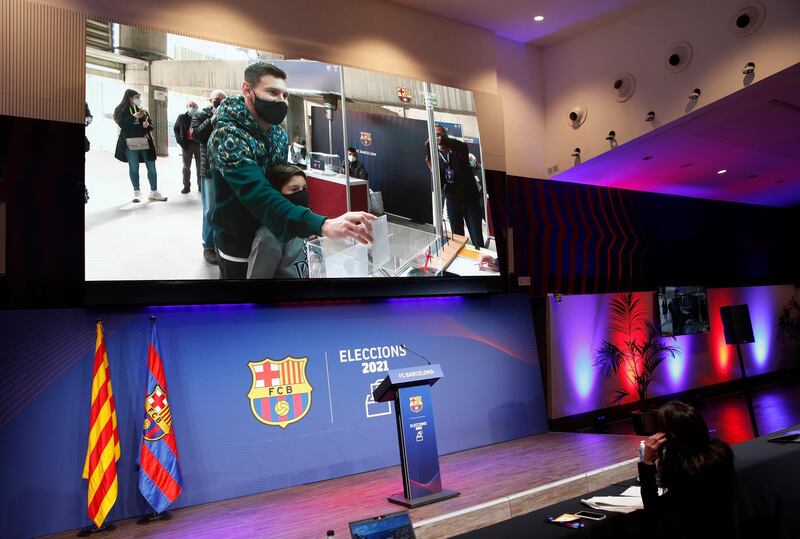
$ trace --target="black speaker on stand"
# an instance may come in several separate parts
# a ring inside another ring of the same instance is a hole
[[[748,304],[739,305],[725,306],[720,308],[720,313],[724,330],[724,335],[726,343],[730,345],[735,345],[742,375],[743,387],[750,417],[754,437],[759,437],[759,433],[753,405],[752,398],[741,351],[741,344],[750,343],[755,343],[749,311]]]

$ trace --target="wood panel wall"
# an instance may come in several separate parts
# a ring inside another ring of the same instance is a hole
[[[31,3],[24,0],[0,0],[0,107],[0,114],[4,115],[78,123],[83,123],[85,86],[84,66],[85,60],[85,18],[83,14],[51,6]]]

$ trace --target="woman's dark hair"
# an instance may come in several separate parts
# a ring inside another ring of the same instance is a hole
[[[273,166],[268,173],[268,178],[271,184],[275,189],[279,190],[290,181],[291,178],[298,175],[306,179],[306,174],[301,168],[289,163],[280,163]]]
[[[677,485],[688,485],[696,481],[703,482],[713,475],[726,473],[726,468],[732,468],[732,452],[729,446],[721,441],[710,437],[706,423],[701,414],[691,405],[674,400],[661,407],[658,412],[658,429],[666,435],[666,440],[659,464],[661,486],[668,489]]]
[[[355,147],[350,146],[352,147],[348,147],[347,150],[348,153],[352,153],[357,154]]]
[[[123,97],[121,101],[118,106],[114,110],[113,118],[115,122],[119,123],[121,116],[122,112],[126,110],[131,104],[130,100],[134,95],[140,95],[140,92],[132,89],[127,89],[124,93]]]

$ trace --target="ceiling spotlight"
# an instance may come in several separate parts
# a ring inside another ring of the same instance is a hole
[[[540,22],[544,20],[544,16],[540,15],[536,15],[538,16],[534,16],[533,20],[536,22]]]
[[[653,111],[649,111],[646,116],[645,121],[648,122],[652,122],[655,118],[655,112]]]
[[[689,99],[696,100],[700,97],[701,93],[701,89],[699,88],[695,88],[689,95]]]
[[[610,142],[615,140],[616,134],[613,130],[609,132],[607,137],[604,139]]]
[[[743,70],[743,74],[747,75],[753,73],[755,69],[755,65],[754,62],[749,62],[747,63],[746,63]]]
[[[717,171],[717,174],[724,174],[728,171],[725,169],[721,169]]]
[[[575,158],[579,157],[581,153],[581,150],[578,146],[577,149],[576,147],[571,155],[571,157]]]

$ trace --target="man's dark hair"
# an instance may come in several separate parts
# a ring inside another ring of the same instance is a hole
[[[293,176],[302,176],[305,180],[306,176],[304,171],[295,165],[288,163],[280,163],[272,166],[268,173],[268,178],[271,184],[275,189],[280,190]]]
[[[244,79],[252,86],[256,86],[263,76],[269,75],[281,79],[286,80],[287,76],[285,72],[274,64],[262,61],[258,61],[248,65],[244,72]]]
[[[348,153],[352,153],[357,154],[357,152],[355,148],[351,146],[352,147],[348,147],[347,150]]]

